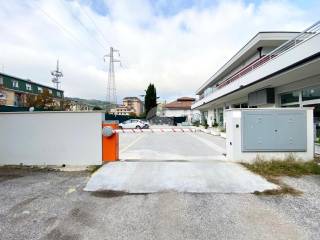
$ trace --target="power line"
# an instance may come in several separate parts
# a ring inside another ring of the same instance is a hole
[[[106,49],[106,45],[105,47],[104,44],[101,43],[98,39],[94,37],[88,29],[79,19],[80,18],[75,17],[75,18],[80,25],[88,32],[90,37],[92,37],[92,39],[94,39],[102,48],[104,50]],[[63,0],[60,0],[61,3],[65,6],[66,6]],[[82,11],[81,8],[80,10]]]
[[[96,55],[96,52],[88,46],[87,45],[83,43],[70,31],[67,28],[62,25],[51,16],[44,10],[38,5],[38,7],[37,7],[41,12],[43,14],[54,23],[63,31],[68,35],[70,39],[71,39],[80,46],[83,47],[84,47],[94,55]],[[33,3],[35,3],[34,1]]]
[[[93,24],[102,37],[108,46],[109,45],[111,44],[108,44],[109,42],[102,31],[98,26],[94,20],[81,5],[79,2],[79,7],[80,9],[87,17]]]

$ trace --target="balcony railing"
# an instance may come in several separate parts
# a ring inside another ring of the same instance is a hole
[[[262,66],[268,62],[274,59],[305,41],[309,40],[311,38],[320,33],[320,21],[316,22],[316,23],[297,35],[293,39],[289,40],[278,47],[272,51],[251,64],[230,77],[228,77],[216,85],[217,89],[220,89],[224,87],[238,79],[244,76]],[[200,100],[205,97],[203,96],[198,99]]]

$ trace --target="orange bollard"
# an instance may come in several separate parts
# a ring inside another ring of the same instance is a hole
[[[115,161],[119,160],[119,135],[118,133],[114,133],[112,136],[108,137],[102,136],[102,161],[104,162]],[[102,123],[102,128],[108,126],[108,127],[112,127],[113,129],[117,129],[118,127],[118,122],[116,121],[106,121]]]

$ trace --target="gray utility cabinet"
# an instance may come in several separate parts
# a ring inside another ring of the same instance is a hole
[[[302,110],[287,110],[281,109],[281,111],[275,110],[247,110],[242,111],[242,151],[247,152],[258,151],[265,152],[269,151],[273,152],[282,152],[307,151],[307,120],[306,111]]]

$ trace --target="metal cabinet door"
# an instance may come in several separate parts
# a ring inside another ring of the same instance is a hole
[[[275,135],[273,129],[275,129],[275,117],[272,111],[243,111],[242,122],[242,151],[272,151],[276,146]]]
[[[306,119],[307,117],[305,111],[291,111],[286,112],[280,111],[276,114],[276,126],[275,130],[276,140],[276,147],[278,151],[306,151],[307,147],[307,123]]]

